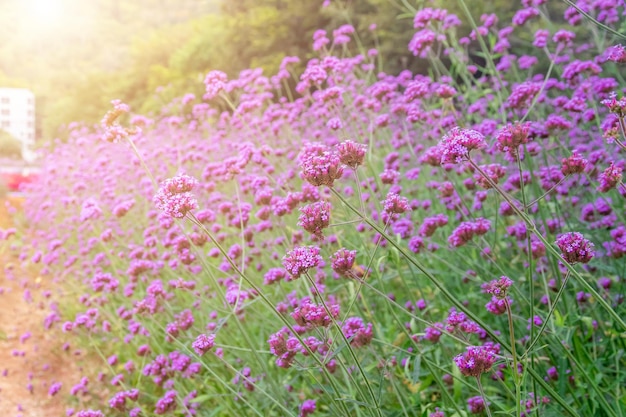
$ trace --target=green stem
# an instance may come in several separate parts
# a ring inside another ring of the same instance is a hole
[[[491,411],[482,385],[480,380],[480,376],[479,376],[477,377],[476,378],[478,387],[482,398],[484,403],[485,409],[487,413],[488,417],[492,417]]]
[[[576,279],[597,301],[615,320],[620,327],[626,330],[626,323],[611,307],[600,295],[576,270],[573,265],[566,261],[561,254],[539,231],[534,223],[527,214],[520,210],[509,195],[490,179],[488,175],[473,161],[469,158],[469,162],[504,199],[508,202],[512,209],[527,224],[527,230],[533,234],[543,243],[547,250],[561,262],[571,273]]]
[[[543,322],[537,334],[528,347],[522,356],[522,357],[526,357],[537,342],[543,333],[553,313],[560,298],[563,293],[570,275],[569,270],[566,274],[562,284],[558,291],[556,296],[549,311],[547,316]],[[531,328],[534,327],[531,323]],[[531,317],[531,321],[534,319]]]

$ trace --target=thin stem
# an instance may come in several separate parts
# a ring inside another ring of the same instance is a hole
[[[406,248],[402,246],[394,239],[390,236],[377,224],[361,213],[340,194],[332,186],[329,190],[336,196],[351,210],[358,215],[371,227],[375,230],[405,257],[411,265],[415,267],[427,277],[434,286],[457,308],[468,316],[472,320],[482,327],[493,340],[501,345],[506,350],[511,352],[511,349],[506,342],[499,337],[484,321],[454,296],[452,294],[444,283],[441,282],[420,263],[415,258],[412,254],[408,252]]]
[[[601,296],[576,270],[573,265],[566,261],[561,254],[539,231],[534,223],[527,214],[518,208],[511,197],[495,183],[491,179],[473,160],[468,159],[469,162],[502,197],[510,204],[511,208],[527,225],[527,229],[532,233],[544,244],[545,248],[565,266],[577,280],[597,301],[613,318],[622,329],[626,329],[626,323],[611,307]]]
[[[242,271],[238,267],[221,244],[217,240],[209,230],[205,227],[203,223],[198,220],[193,213],[189,212],[187,216],[192,222],[202,230],[225,258],[230,265],[241,278],[252,288],[253,288],[262,300],[283,323],[298,340],[320,367],[321,371],[325,374],[329,383],[336,396],[340,394],[334,378],[329,373],[327,369],[317,355],[314,354],[286,318],[281,313],[277,311],[275,306],[267,297],[261,289]],[[336,401],[333,397],[333,401],[340,404],[346,415],[350,414],[346,404],[342,401]]]
[[[480,376],[479,376],[477,377],[476,378],[478,387],[487,413],[488,417],[492,417],[492,416],[488,401],[483,388],[480,380]]]
[[[550,193],[557,187],[564,182],[567,177],[568,176],[565,176],[555,184],[547,191],[541,195],[541,196],[529,203],[524,205],[525,208],[528,209],[541,200]]]
[[[528,354],[537,342],[544,331],[546,326],[549,321],[564,290],[570,275],[570,271],[567,271],[562,284],[554,300],[546,318],[543,322],[541,327],[539,331],[526,350],[522,356],[523,357],[527,356]],[[530,318],[533,320],[533,317]]]
[[[510,341],[511,345],[513,362],[512,365],[512,373],[514,381],[515,387],[515,391],[517,414],[521,416],[521,379],[519,374],[517,357],[516,350],[516,341],[514,331],[513,320],[511,308],[510,303],[507,297],[505,295],[504,301],[508,320]]]
[[[334,325],[346,345],[348,351],[363,378],[368,391],[375,405],[375,409],[378,415],[382,417],[380,406],[365,372],[360,363],[350,344],[350,342],[344,333],[341,327],[336,321],[322,296],[320,294],[319,299],[326,313]],[[312,289],[315,289],[315,293],[319,294],[317,287],[308,273],[304,273]]]

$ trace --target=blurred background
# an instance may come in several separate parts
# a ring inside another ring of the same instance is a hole
[[[412,56],[406,48],[414,32],[410,8],[443,6],[460,16],[464,15],[457,1],[369,0],[174,0],[0,0],[0,98],[6,102],[21,100],[27,118],[15,123],[15,112],[3,108],[0,117],[0,157],[19,158],[24,146],[14,139],[21,134],[20,141],[32,141],[32,148],[56,138],[63,140],[66,126],[71,122],[97,123],[109,108],[111,99],[118,98],[130,104],[134,113],[154,114],[173,98],[188,93],[203,94],[203,76],[212,69],[220,69],[232,77],[244,69],[262,67],[266,76],[275,74],[284,56],[299,56],[302,60],[301,65],[314,55],[311,48],[313,32],[317,29],[335,29],[344,24],[353,24],[365,50],[377,46],[383,59],[379,68],[392,74],[406,68],[415,72],[428,71],[426,61]],[[519,4],[505,0],[483,1],[471,0],[469,4],[475,17],[498,10],[499,19],[509,19]],[[552,2],[553,17],[559,18],[567,5],[563,2]],[[528,33],[527,39],[514,46],[520,53],[531,46],[532,33]],[[34,93],[31,100],[24,91],[16,96],[15,87]],[[368,30],[373,22],[379,27],[374,31]]]

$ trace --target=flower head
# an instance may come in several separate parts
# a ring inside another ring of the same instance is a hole
[[[153,200],[158,208],[171,217],[180,218],[184,217],[186,213],[194,209],[198,208],[197,200],[190,191],[197,185],[198,181],[188,175],[183,174],[172,178],[168,179],[163,182],[155,195]]]
[[[601,192],[607,192],[612,189],[616,187],[621,181],[623,176],[622,171],[623,169],[611,162],[608,168],[603,171],[599,176],[600,185],[597,189]]]
[[[326,201],[318,201],[300,208],[301,215],[300,213],[298,224],[300,226],[305,230],[312,234],[315,240],[323,240],[322,230],[330,225],[330,214],[331,204]]]
[[[594,257],[594,247],[593,243],[583,237],[585,236],[578,232],[571,232],[560,235],[555,242],[562,252],[563,258],[568,262],[572,264],[579,263],[587,263]]]
[[[484,136],[480,133],[474,130],[455,127],[445,135],[444,135],[438,145],[439,152],[441,153],[441,163],[458,163],[469,158],[469,151],[484,148],[486,144]]]
[[[325,185],[329,187],[333,186],[334,180],[339,179],[343,173],[343,167],[341,164],[340,156],[335,152],[329,150],[315,148],[311,149],[307,149],[301,154],[300,159],[303,178],[314,186],[318,186]]]
[[[463,375],[477,377],[483,373],[488,372],[496,361],[496,356],[491,346],[469,346],[465,353],[457,355],[454,359],[454,361]]]
[[[337,150],[341,163],[342,163],[354,169],[363,164],[364,158],[366,154],[367,150],[367,146],[363,144],[358,143],[351,140],[347,140],[342,142],[337,146]]]
[[[563,175],[578,174],[583,173],[589,162],[576,152],[573,152],[572,155],[567,158],[562,159],[561,171]]]
[[[323,260],[321,256],[319,247],[313,246],[304,246],[302,247],[297,247],[287,253],[283,259],[283,266],[294,279],[299,277],[308,270],[320,264]]]
[[[482,288],[485,293],[490,294],[500,299],[504,299],[507,293],[509,288],[513,283],[511,279],[505,276],[501,276],[498,280],[493,280],[488,283],[482,285]]]
[[[204,334],[200,334],[192,344],[192,347],[199,356],[203,355],[211,349],[214,345],[215,334],[208,335]]]
[[[349,250],[342,248],[336,252],[332,255],[331,262],[331,268],[338,274],[342,276],[347,276],[352,269],[356,258],[356,250]]]

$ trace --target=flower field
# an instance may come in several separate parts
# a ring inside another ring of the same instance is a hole
[[[215,69],[206,75],[204,97],[188,94],[164,105],[159,115],[140,115],[117,99],[97,127],[74,123],[68,141],[50,143],[39,177],[23,185],[25,226],[2,235],[23,264],[36,264],[43,279],[53,281],[62,303],[49,305],[44,328],[97,357],[79,381],[52,381],[48,396],[65,400],[69,416],[170,416],[624,416],[626,412],[626,306],[624,301],[626,264],[626,94],[626,37],[616,30],[626,16],[624,2],[584,0],[567,7],[559,28],[549,21],[542,0],[526,0],[510,22],[485,14],[478,20],[431,7],[404,10],[413,16],[415,33],[406,52],[430,62],[428,74],[380,72],[383,56],[361,44],[352,25],[315,33],[312,48],[318,55],[297,72],[298,57],[286,57],[276,75],[248,69],[234,79]],[[511,45],[525,40],[535,54],[516,56]],[[467,36],[456,32],[463,20],[475,27]],[[590,30],[592,41],[577,38]]]

